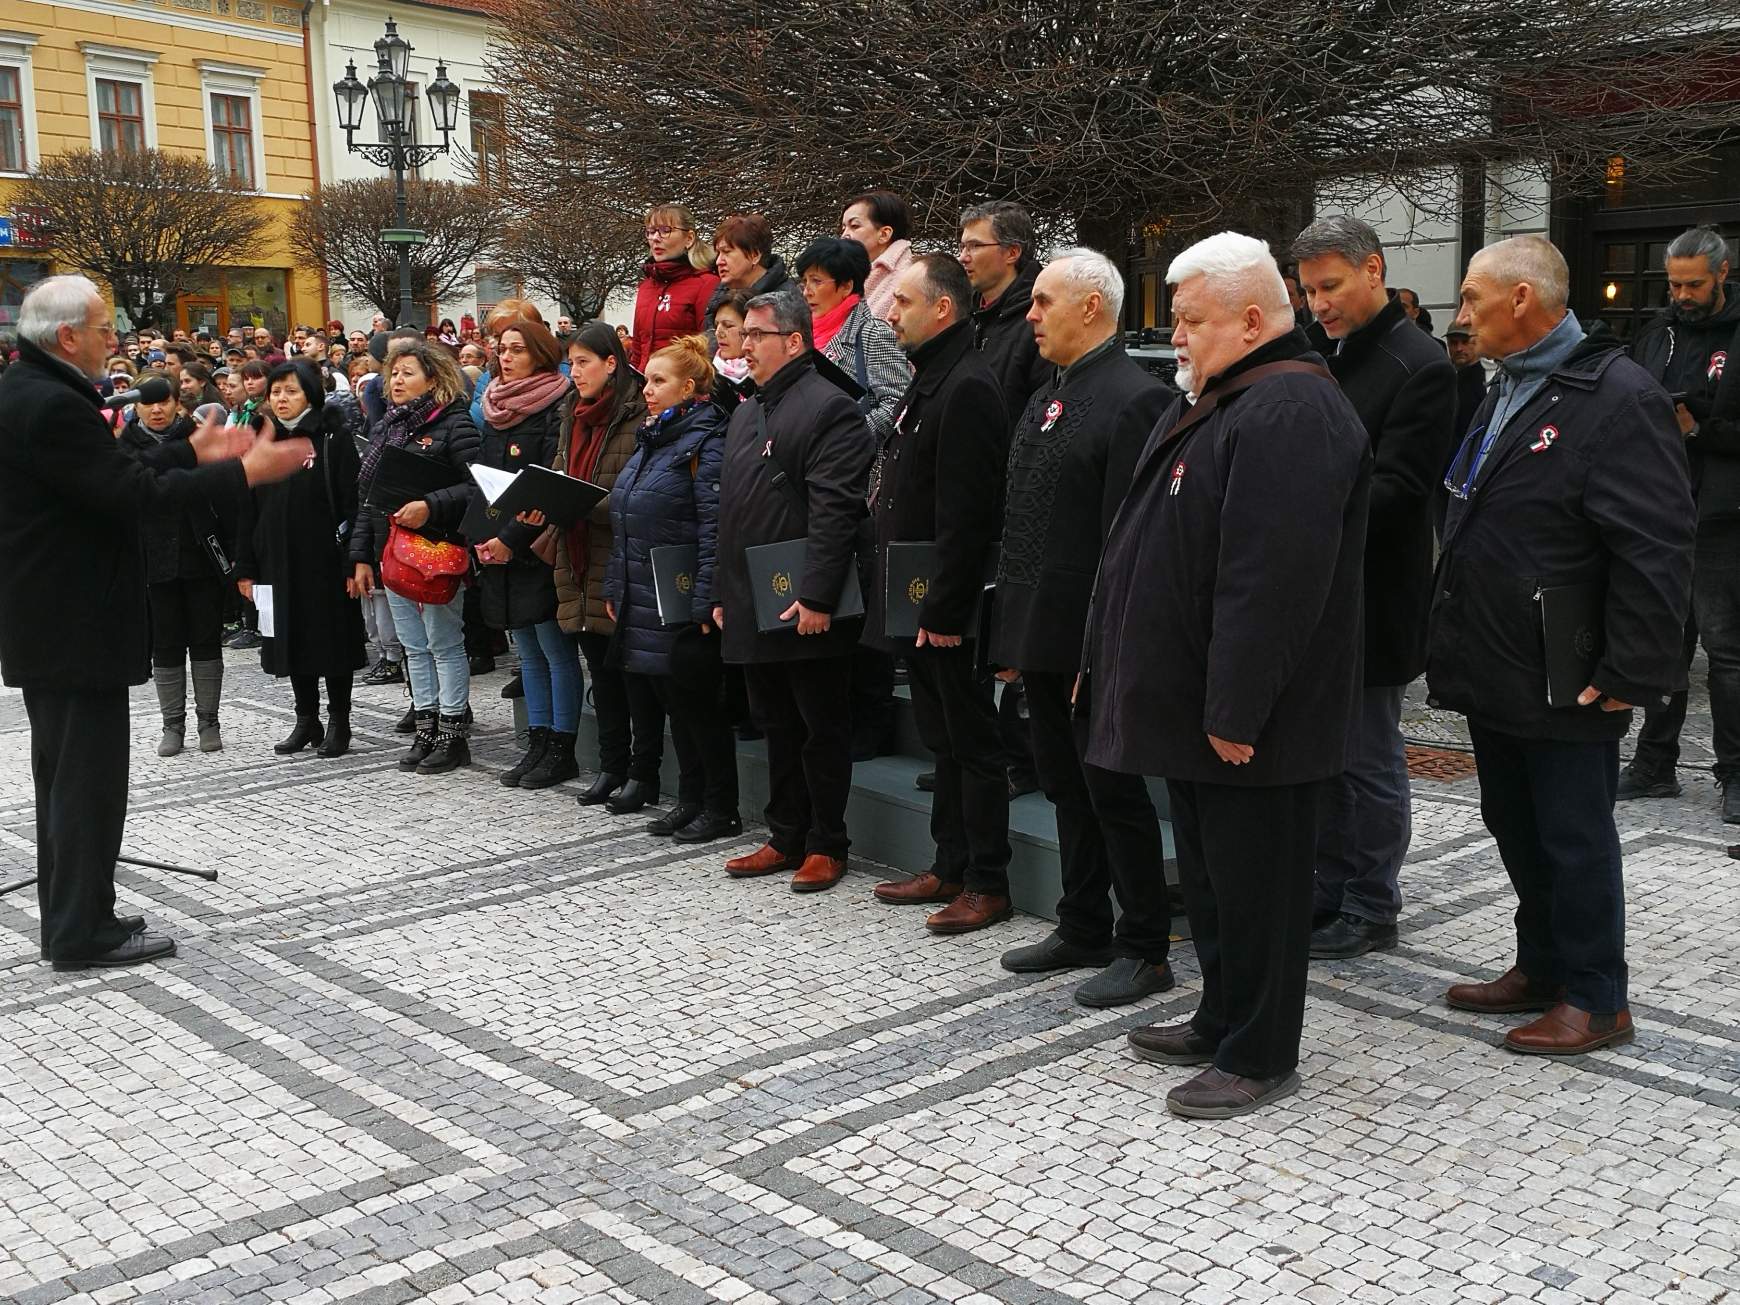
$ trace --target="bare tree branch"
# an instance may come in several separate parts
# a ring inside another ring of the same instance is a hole
[[[533,287],[555,301],[578,322],[599,317],[611,295],[633,287],[641,277],[645,250],[638,233],[613,214],[588,220],[568,209],[542,208],[506,222],[499,245],[501,257]]]

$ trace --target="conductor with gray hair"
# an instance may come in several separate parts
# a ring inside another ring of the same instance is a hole
[[[1108,535],[1088,627],[1081,692],[1091,703],[1089,765],[1167,780],[1179,875],[1203,977],[1200,1003],[1189,1022],[1131,1032],[1132,1049],[1151,1062],[1206,1067],[1166,1096],[1169,1110],[1188,1117],[1225,1118],[1255,1110],[1297,1090],[1319,815],[1327,784],[1346,768],[1351,718],[1361,685],[1363,556],[1371,470],[1370,443],[1360,418],[1296,324],[1279,271],[1264,242],[1227,231],[1190,246],[1168,268],[1180,382],[1190,392],[1164,411],[1130,477],[1127,495]]]
[[[1477,351],[1498,363],[1499,375],[1449,467],[1447,512],[1428,645],[1427,680],[1431,703],[1466,714],[1478,771],[1483,815],[1517,894],[1515,963],[1494,981],[1453,985],[1446,994],[1451,1007],[1485,1013],[1540,1013],[1505,1036],[1504,1047],[1522,1053],[1568,1057],[1630,1040],[1621,851],[1613,819],[1620,747],[1635,705],[1659,707],[1686,681],[1680,646],[1688,607],[1694,515],[1681,435],[1668,394],[1609,337],[1590,337],[1567,306],[1568,272],[1561,252],[1540,236],[1519,236],[1490,245],[1469,261],[1456,322],[1470,327]]]
[[[18,322],[20,359],[0,377],[0,545],[9,564],[0,570],[0,674],[7,685],[21,688],[30,723],[42,953],[59,970],[129,965],[174,954],[174,941],[144,931],[144,918],[115,916],[114,870],[127,812],[129,730],[128,689],[148,679],[150,643],[141,524],[152,512],[243,493],[250,485],[285,479],[314,456],[309,439],[255,441],[252,430],[209,419],[193,436],[131,454],[114,438],[94,384],[118,344],[111,313],[94,283],[81,276],[56,276],[37,284],[24,298]]]

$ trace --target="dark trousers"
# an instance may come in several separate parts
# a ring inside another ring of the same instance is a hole
[[[1030,788],[1036,780],[1035,748],[1026,700],[1025,686],[1022,681],[1004,684],[998,699],[999,728],[1003,751],[1003,762],[1011,782],[1020,782],[1024,788]]]
[[[1470,723],[1485,824],[1494,837],[1516,894],[1517,967],[1537,983],[1565,986],[1570,1005],[1600,1015],[1626,1009],[1628,972],[1624,957],[1624,905],[1621,850],[1613,816],[1618,769],[1618,741],[1585,743],[1519,738]]]
[[[853,648],[850,693],[850,706],[854,747],[869,752],[883,751],[893,728],[895,668],[892,654],[860,644]]]
[[[351,708],[354,670],[347,669],[324,676],[327,689],[329,716],[335,718],[349,716]],[[319,687],[322,676],[293,674],[289,678],[291,682],[296,713],[300,716],[315,717],[319,711]]]
[[[1707,656],[1716,779],[1724,784],[1740,776],[1740,524],[1725,522],[1704,522],[1697,533],[1692,588],[1692,613],[1688,623],[1683,653],[1688,668],[1700,640]],[[1678,761],[1680,736],[1686,713],[1687,693],[1675,693],[1666,709],[1646,714],[1639,731],[1633,765],[1646,775],[1670,775]]]
[[[179,667],[189,660],[197,662],[220,660],[222,655],[221,645],[225,591],[233,587],[218,576],[153,583],[148,588],[153,644],[153,665],[167,668]]]
[[[1009,793],[999,745],[998,722],[992,684],[975,677],[973,645],[968,642],[954,648],[921,647],[907,652],[911,701],[921,741],[935,754],[935,779],[930,824],[936,853],[932,869],[944,883],[964,883],[966,890],[1007,897],[1011,849],[1008,835]]]
[[[588,674],[599,739],[600,772],[658,785],[663,748],[664,710],[646,677],[627,677],[618,665],[608,664],[612,637],[597,633],[581,633],[578,638]]]
[[[1040,786],[1055,808],[1062,868],[1063,894],[1058,903],[1058,933],[1073,945],[1095,949],[1112,946],[1119,955],[1137,957],[1156,965],[1168,959],[1171,925],[1164,870],[1164,846],[1158,819],[1144,777],[1106,770],[1082,761],[1086,722],[1073,719],[1069,701],[1074,675],[1032,672],[1023,674],[1035,765]],[[1115,890],[1121,911],[1115,926],[1111,893]]]
[[[843,859],[850,844],[844,822],[852,775],[850,713],[841,709],[850,690],[852,657],[844,652],[841,656],[745,665],[744,670],[752,716],[766,738],[770,794],[764,815],[770,830],[769,844],[785,855],[818,854]]]
[[[1203,978],[1203,998],[1191,1023],[1199,1034],[1217,1044],[1214,1066],[1232,1075],[1262,1078],[1280,1077],[1296,1069],[1302,1032],[1312,914],[1313,871],[1323,782],[1255,788],[1168,780],[1168,788],[1181,885]]]
[[[679,766],[679,803],[699,803],[709,812],[735,816],[740,812],[734,731],[725,709],[719,635],[701,635],[698,630],[687,630],[679,635],[670,675],[646,677],[666,713]]]
[[[1676,769],[1680,753],[1680,736],[1686,718],[1689,694],[1685,689],[1673,694],[1665,707],[1653,710],[1645,710],[1638,730],[1632,764],[1639,773],[1651,777],[1670,777]],[[1683,665],[1690,668],[1700,637],[1695,612],[1687,620],[1682,651]]]
[[[1347,770],[1326,783],[1317,854],[1314,909],[1319,918],[1342,913],[1383,924],[1395,922],[1401,908],[1399,874],[1411,841],[1411,785],[1400,724],[1404,687],[1362,687],[1356,700],[1349,738]]]
[[[53,961],[80,961],[115,948],[128,936],[115,919],[114,871],[128,808],[129,723],[126,687],[77,692],[25,687],[23,697],[31,727],[31,758],[35,800],[38,890],[43,947]]]

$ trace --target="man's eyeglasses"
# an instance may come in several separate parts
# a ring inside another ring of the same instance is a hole
[[[773,331],[756,328],[744,328],[741,334],[743,343],[747,346],[754,347],[764,338],[777,338],[800,333],[795,331]]]
[[[983,249],[1001,248],[1000,242],[990,241],[963,240],[957,248],[957,255],[964,255],[971,254]]]
[[[693,228],[670,226],[647,226],[644,231],[644,236],[649,239],[656,237],[664,237],[677,232],[687,232]]]

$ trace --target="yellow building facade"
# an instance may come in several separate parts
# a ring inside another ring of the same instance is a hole
[[[317,180],[302,7],[260,0],[0,0],[0,220],[0,273],[0,330],[13,322],[24,290],[42,276],[74,269],[55,263],[51,234],[36,235],[30,215],[14,212],[18,181],[43,158],[70,149],[154,148],[205,158],[253,191],[272,219],[265,239],[209,271],[178,303],[176,325],[190,331],[262,324],[281,332],[295,324],[325,322],[322,274],[287,239],[288,219]]]

